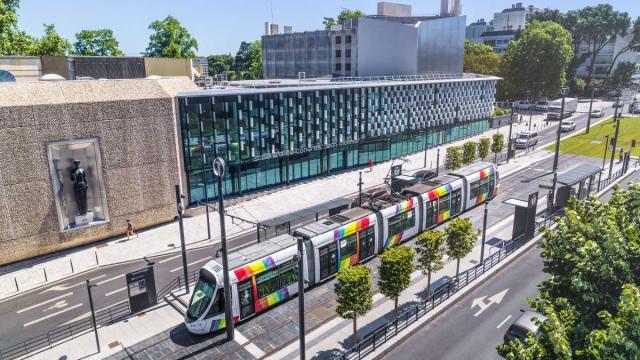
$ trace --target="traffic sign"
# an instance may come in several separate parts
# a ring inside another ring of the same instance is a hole
[[[219,157],[216,157],[213,161],[213,172],[215,176],[219,177],[223,177],[225,172],[225,163],[223,159]]]

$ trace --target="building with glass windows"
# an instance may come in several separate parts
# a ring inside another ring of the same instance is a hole
[[[267,80],[198,91],[178,93],[179,130],[184,182],[188,188],[188,202],[193,205],[204,199],[204,189],[206,184],[208,199],[217,198],[217,191],[210,161],[217,156],[223,157],[227,165],[224,177],[224,190],[226,195],[236,195],[354,167],[367,165],[370,160],[377,163],[461,139],[488,130],[494,99],[496,82],[499,78],[473,74],[459,75],[433,75],[374,78],[354,80],[281,80],[277,84]]]

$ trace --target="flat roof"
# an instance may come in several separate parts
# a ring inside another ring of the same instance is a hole
[[[373,213],[371,210],[363,208],[357,207],[352,209],[351,209],[332,216],[328,218],[305,226],[295,231],[295,234],[312,238],[345,225],[369,215]]]
[[[297,244],[297,239],[291,235],[287,234],[284,234],[262,242],[234,252],[229,254],[229,269],[234,269],[240,267],[269,255],[288,248]]]
[[[356,77],[340,78],[287,79],[270,79],[233,81],[225,82],[225,85],[216,85],[211,88],[178,93],[177,97],[219,96],[228,95],[237,95],[287,92],[332,89],[340,89],[360,87],[372,87],[444,83],[491,80],[495,81],[502,80],[499,77],[468,73],[462,74],[434,74],[412,75],[385,76],[354,78]]]

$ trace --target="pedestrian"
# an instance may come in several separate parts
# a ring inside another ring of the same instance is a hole
[[[132,224],[130,219],[128,219],[126,220],[127,224],[127,240],[129,240],[134,234],[134,228]]]
[[[372,170],[373,163],[372,159],[370,159],[368,160],[368,164],[369,172],[373,171]]]
[[[622,162],[623,160],[623,156],[624,156],[623,152],[623,148],[621,146],[619,153],[619,161]]]

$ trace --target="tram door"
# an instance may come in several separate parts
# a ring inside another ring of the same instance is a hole
[[[242,319],[243,319],[253,314],[255,310],[254,307],[254,301],[252,285],[251,278],[238,285],[238,289],[240,304],[240,315]]]
[[[462,204],[461,189],[459,189],[452,192],[451,197],[452,201],[451,206],[451,216],[453,216],[461,212]]]
[[[326,278],[336,273],[338,269],[337,251],[337,247],[335,243],[333,243],[319,249],[320,271],[320,276],[321,280]]]

